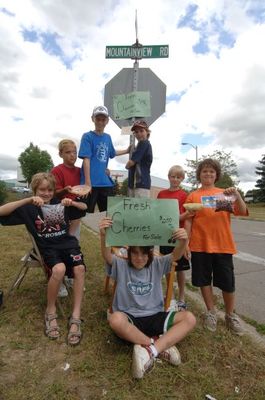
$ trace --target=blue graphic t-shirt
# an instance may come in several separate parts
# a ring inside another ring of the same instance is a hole
[[[152,315],[162,311],[164,311],[164,301],[161,280],[164,275],[170,272],[171,262],[171,254],[165,256],[155,257],[152,263],[147,268],[137,269],[129,266],[127,261],[119,257],[113,256],[111,276],[117,283],[116,289],[113,302],[113,311],[122,311],[133,315],[136,317],[140,317]]]
[[[79,152],[78,157],[83,159],[84,158],[90,158],[90,175],[91,183],[92,187],[110,187],[114,185],[113,181],[106,173],[106,169],[110,158],[114,158],[116,154],[112,141],[111,136],[106,133],[100,134],[90,131],[91,132],[84,133],[81,140]],[[81,173],[81,184],[85,184],[85,178],[84,173],[83,166],[82,164]]]

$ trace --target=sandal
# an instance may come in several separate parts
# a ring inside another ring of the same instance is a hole
[[[57,320],[58,317],[57,314],[46,314],[45,312],[45,332],[46,336],[50,339],[58,339],[60,335],[58,326],[51,326],[51,321],[56,320]]]
[[[82,320],[72,317],[69,318],[69,322],[68,324],[69,330],[67,338],[67,342],[69,346],[70,345],[74,346],[79,344],[81,340],[82,335],[81,330],[81,326]],[[77,331],[70,331],[71,327],[73,324],[77,326]]]

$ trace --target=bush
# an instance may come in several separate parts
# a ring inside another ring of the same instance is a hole
[[[0,205],[2,205],[4,203],[7,196],[7,187],[5,183],[6,182],[0,181]]]

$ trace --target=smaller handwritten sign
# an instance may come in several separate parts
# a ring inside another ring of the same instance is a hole
[[[118,120],[121,119],[121,120],[130,118],[135,117],[151,117],[150,92],[139,91],[135,91],[127,94],[113,95],[113,103],[114,119]]]
[[[111,227],[107,229],[106,242],[106,246],[121,246],[125,245],[144,246],[154,245],[175,246],[175,243],[172,242],[172,232],[179,228],[179,210],[178,201],[174,199],[158,199],[140,198],[118,197],[108,197],[108,204],[107,215],[112,219],[113,223]]]

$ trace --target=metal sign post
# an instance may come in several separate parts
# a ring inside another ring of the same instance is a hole
[[[166,85],[148,68],[139,68],[139,60],[143,58],[165,58],[169,57],[169,45],[152,45],[144,46],[138,42],[138,31],[137,12],[136,10],[135,21],[136,43],[130,46],[106,46],[105,58],[130,58],[134,60],[133,68],[124,68],[113,78],[105,85],[104,100],[104,105],[108,108],[110,116],[119,127],[123,128],[131,126],[136,119],[144,119],[149,126],[160,116],[165,112],[166,90]],[[135,139],[133,135],[130,135],[131,152],[133,151]]]

